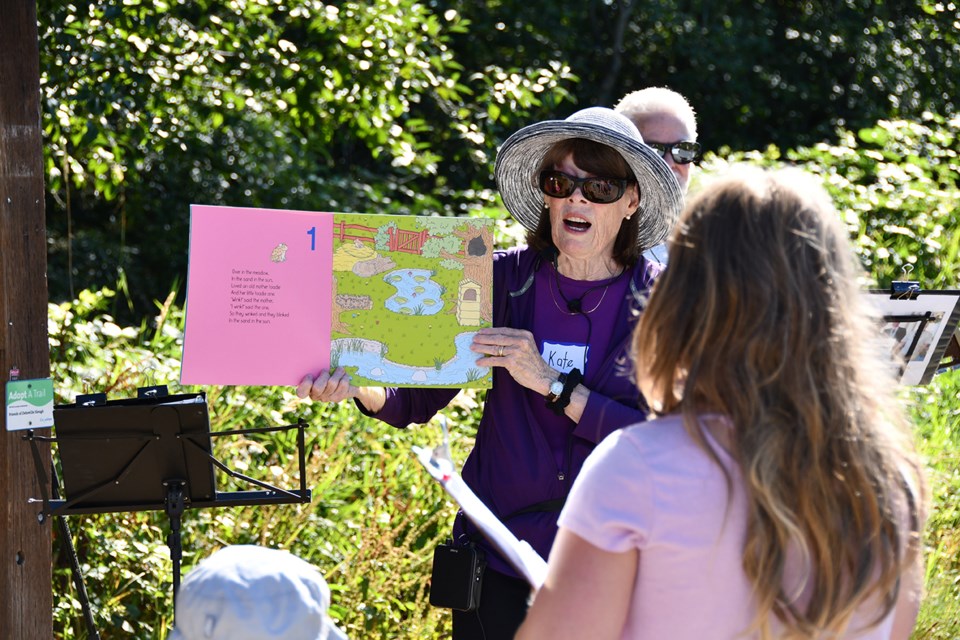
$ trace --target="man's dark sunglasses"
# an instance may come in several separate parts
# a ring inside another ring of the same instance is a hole
[[[603,205],[617,201],[623,196],[626,186],[630,180],[617,178],[594,177],[578,178],[556,170],[548,170],[541,172],[539,178],[539,187],[545,195],[557,198],[564,198],[573,194],[578,186],[585,200]]]
[[[648,146],[654,149],[665,159],[668,152],[672,155],[673,161],[677,164],[688,164],[699,159],[701,148],[699,143],[690,141],[680,141],[673,143],[660,143],[646,142]]]

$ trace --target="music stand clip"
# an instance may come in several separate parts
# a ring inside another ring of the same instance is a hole
[[[918,281],[903,280],[905,281],[893,281],[891,285],[891,299],[906,299],[910,300],[915,299],[921,293],[921,288]]]

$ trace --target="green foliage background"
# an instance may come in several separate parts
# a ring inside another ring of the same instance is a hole
[[[147,384],[171,384],[178,380],[190,203],[441,216],[483,216],[497,219],[501,247],[523,236],[498,204],[491,175],[496,148],[510,132],[537,119],[565,117],[581,106],[615,103],[626,91],[664,84],[685,94],[699,112],[700,140],[709,151],[691,187],[741,161],[766,166],[797,164],[822,178],[847,224],[863,263],[880,287],[908,273],[927,287],[957,287],[960,270],[960,161],[957,156],[960,13],[954,0],[750,2],[598,0],[563,4],[534,0],[348,0],[336,3],[304,0],[37,0],[41,39],[42,122],[47,179],[51,361],[61,402],[92,390],[122,397]],[[185,571],[217,547],[251,541],[289,549],[321,567],[334,590],[334,612],[352,638],[445,637],[449,618],[426,604],[432,545],[446,535],[454,509],[410,455],[410,445],[435,445],[440,431],[434,426],[396,430],[365,418],[351,407],[299,403],[290,389],[206,388],[215,430],[308,422],[310,505],[195,511],[184,520]],[[102,638],[164,638],[171,622],[170,571],[164,514],[78,516],[70,519]],[[928,589],[915,638],[960,637],[960,513],[952,497],[960,493],[960,373],[939,375],[931,386],[905,392],[930,473],[935,508],[927,531]],[[218,442],[217,453],[237,469],[282,484],[297,484],[290,436]],[[56,540],[55,634],[64,639],[87,637],[60,539]],[[478,417],[477,397],[465,391],[448,410],[458,462],[469,451]]]
[[[710,150],[790,149],[842,142],[839,132],[873,128],[880,120],[922,122],[928,113],[945,119],[956,113],[955,95],[960,94],[960,31],[956,1],[819,0],[718,3],[711,0],[590,0],[560,5],[544,0],[350,0],[335,3],[307,0],[37,0],[41,38],[42,121],[48,186],[49,280],[53,300],[71,300],[79,289],[114,285],[121,274],[128,280],[130,308],[112,308],[119,320],[137,321],[185,277],[189,203],[380,213],[456,215],[496,206],[491,169],[498,145],[518,127],[540,119],[565,117],[581,106],[612,105],[626,92],[652,85],[669,85],[688,97],[699,113],[701,142]]]

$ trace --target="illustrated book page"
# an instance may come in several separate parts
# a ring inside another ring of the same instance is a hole
[[[192,205],[185,330],[181,384],[296,386],[305,375],[340,366],[349,371],[356,386],[490,387],[490,369],[476,366],[479,356],[468,349],[475,332],[492,321],[492,224],[485,219],[355,214]]]
[[[333,303],[331,333],[331,367],[341,366],[351,373],[353,385],[367,386],[490,387],[490,369],[476,366],[478,355],[469,348],[476,330],[492,323],[492,227],[489,220],[474,218],[335,214],[333,230]]]

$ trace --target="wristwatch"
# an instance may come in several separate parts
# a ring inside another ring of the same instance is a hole
[[[565,411],[571,400],[571,396],[574,390],[582,381],[583,377],[579,369],[574,368],[567,374],[561,374],[559,380],[562,384],[562,388],[559,395],[552,395],[547,397],[546,402],[546,406],[557,415],[564,415]],[[551,384],[551,392],[554,390]]]
[[[552,382],[549,387],[549,391],[546,397],[546,403],[553,403],[558,400],[563,390],[566,377],[566,373],[560,373],[558,379]]]

